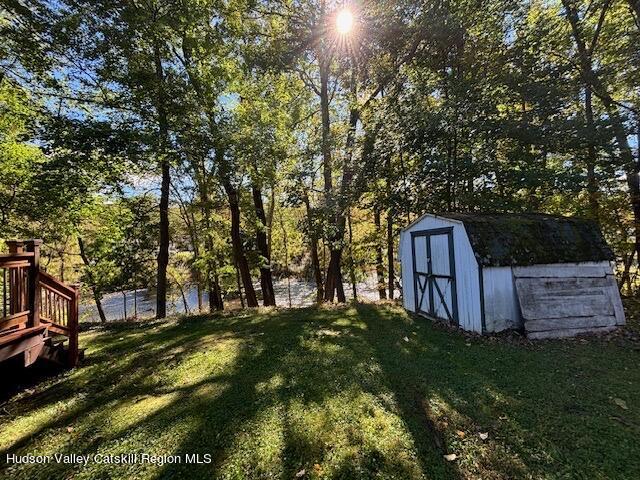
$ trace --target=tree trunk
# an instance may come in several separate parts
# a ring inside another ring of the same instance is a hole
[[[626,283],[628,288],[628,294],[631,295],[632,293],[631,279],[630,272],[636,252],[635,247],[629,254],[625,256],[624,261],[624,269],[618,286],[621,291]]]
[[[219,281],[216,261],[212,258],[214,254],[213,251],[213,240],[211,232],[210,215],[209,211],[204,211],[205,223],[205,227],[207,231],[205,238],[205,247],[207,251],[207,277],[208,295],[209,311],[211,312],[224,310],[224,305],[219,284]]]
[[[126,291],[122,291],[123,299],[123,307],[124,319],[125,323],[128,319],[127,308],[127,302]]]
[[[60,272],[59,277],[60,281],[64,283],[65,281],[65,274],[64,276],[65,271],[64,250],[63,250],[59,252],[60,266]]]
[[[95,280],[93,275],[90,269],[90,263],[88,258],[86,254],[84,243],[81,237],[78,237],[78,242],[80,253],[81,258],[84,264],[87,268],[87,273],[91,286],[92,293],[96,306],[99,316],[101,322],[104,323],[107,321],[101,301],[101,295],[95,284]]]
[[[242,309],[246,308],[245,307],[245,304],[242,290],[242,286],[241,282],[240,273],[237,264],[238,263],[234,264],[236,275],[236,279],[239,296],[240,301]]]
[[[585,88],[585,115],[589,145],[587,149],[587,159],[586,163],[587,169],[587,187],[590,215],[593,220],[599,223],[599,205],[598,184],[595,171],[597,160],[596,149],[594,144],[596,135],[592,101],[592,93],[591,88],[588,84]]]
[[[384,271],[383,254],[381,244],[381,237],[382,233],[381,228],[381,216],[379,207],[375,206],[374,211],[375,237],[376,261],[377,284],[380,300],[386,300],[387,298],[385,283]]]
[[[394,246],[394,239],[393,220],[395,212],[394,213],[393,177],[392,158],[389,154],[386,160],[387,179],[386,184],[386,192],[388,207],[386,218],[386,239],[388,271],[388,298],[394,300],[395,282]],[[400,161],[403,165],[402,151],[400,154]]]
[[[328,85],[329,77],[329,64],[327,59],[321,57],[320,62],[320,82],[321,86],[320,93],[322,125],[322,149],[324,181],[325,202],[327,210],[331,219],[334,217],[333,213],[336,209],[333,198],[332,161],[330,131],[330,122],[329,99]],[[338,232],[338,238],[329,239],[331,253],[331,257],[325,278],[324,293],[324,301],[333,302],[338,288],[338,284],[341,283],[341,267],[340,262],[342,254],[342,248],[340,245],[340,235]],[[338,293],[338,301],[344,303],[347,301],[342,294],[342,299]]]
[[[399,157],[402,175],[402,184],[404,187],[404,194],[405,212],[407,225],[411,224],[411,204],[410,200],[411,196],[409,190],[409,186],[410,184],[404,159],[404,155],[402,150],[399,151]]]
[[[634,20],[639,30],[640,30],[640,0],[628,0],[629,5],[634,15]]]
[[[333,219],[335,235],[330,240],[331,255],[325,283],[325,301],[333,302],[336,295],[339,303],[346,303],[346,298],[344,294],[341,263],[346,224],[346,213],[351,202],[351,189],[353,177],[352,159],[355,142],[356,129],[359,118],[359,111],[355,108],[350,111],[349,131],[347,135],[346,148],[347,154],[344,162],[344,166],[340,196],[339,200],[331,211]],[[352,93],[355,99],[355,92]]]
[[[394,243],[393,214],[393,207],[390,208],[387,214],[387,250],[388,272],[388,279],[389,299],[394,299],[395,283],[395,266]]]
[[[190,314],[190,310],[188,304],[187,298],[185,293],[184,288],[180,283],[176,282],[177,283],[180,290],[184,308],[185,310],[185,314]]]
[[[219,282],[219,277],[217,268],[214,264],[214,270],[209,276],[209,306],[210,312],[217,311],[224,311],[224,301],[222,297],[222,291]]]
[[[330,132],[331,127],[330,124],[329,98],[328,86],[329,76],[328,63],[321,59],[320,70],[321,93],[320,97],[321,103],[322,131],[322,152],[323,160],[324,188],[327,205],[331,205],[333,185],[332,176],[332,158]]]
[[[207,182],[207,171],[203,160],[193,167],[198,173],[196,177],[197,181],[201,205],[201,210],[206,230],[205,235],[205,247],[207,258],[207,278],[209,309],[211,312],[224,310],[224,305],[219,284],[216,262],[214,258],[214,241],[212,231],[211,210],[209,190]]]
[[[327,256],[327,249],[326,242],[322,241],[322,271],[324,271],[328,269]]]
[[[318,304],[322,303],[324,299],[324,282],[322,276],[322,265],[321,267],[318,251],[318,239],[309,198],[306,192],[303,197],[306,209],[307,219],[309,226],[310,250],[312,266],[316,285],[316,290],[317,294],[316,299]]]
[[[273,229],[272,229],[275,211],[275,186],[272,186],[270,194],[270,199],[268,212],[267,217],[267,237],[268,235],[267,242],[268,246],[269,258],[271,258],[272,250],[272,235]]]
[[[357,292],[357,288],[355,267],[355,263],[353,251],[353,235],[352,222],[351,211],[349,210],[347,214],[348,227],[349,235],[349,260],[350,274],[350,278],[352,289],[352,296],[354,301],[358,301]]]
[[[327,268],[327,274],[325,284],[325,301],[332,302],[337,298],[338,303],[346,303],[346,297],[344,293],[342,271],[341,273],[342,248],[338,249],[330,249],[330,255],[329,264]]]
[[[159,248],[157,260],[156,318],[166,318],[167,285],[167,270],[169,258],[169,213],[170,175],[170,166],[167,157],[167,145],[169,141],[168,121],[165,103],[164,80],[164,73],[160,53],[160,49],[156,40],[154,44],[154,55],[157,86],[157,108],[160,142],[161,172],[162,178],[161,182],[159,235]]]
[[[271,266],[271,259],[268,242],[267,231],[267,219],[265,213],[261,189],[254,185],[252,189],[253,199],[257,218],[259,222],[256,231],[256,243],[261,256],[260,277],[264,306],[276,306]]]
[[[173,280],[177,286],[180,292],[183,303],[184,311],[185,314],[190,314],[190,310],[188,306],[188,302],[184,288],[183,284],[179,282],[178,278],[175,275],[171,274],[171,276]]]
[[[286,230],[283,219],[282,212],[280,214],[280,224],[283,236],[284,249],[285,257],[285,266],[287,273],[287,278],[288,300],[289,308],[293,307],[292,306],[292,300],[291,285],[290,276],[289,261],[288,242],[288,238]]]
[[[160,204],[160,226],[159,249],[157,259],[158,270],[157,275],[157,281],[156,318],[166,318],[167,278],[167,270],[169,258],[169,214],[168,216],[169,203],[170,168],[167,161],[162,161],[162,182]]]
[[[340,269],[341,261],[339,261],[336,263],[338,266],[336,281],[336,297],[339,303],[346,303],[346,296],[344,290],[344,281],[341,268]]]
[[[248,262],[244,252],[241,235],[240,227],[241,217],[238,191],[228,180],[224,184],[224,188],[227,194],[231,213],[231,236],[234,258],[241,278],[245,293],[247,306],[250,308],[254,308],[258,307],[258,302],[252,282],[251,274]]]

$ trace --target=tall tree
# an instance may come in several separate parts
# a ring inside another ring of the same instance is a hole
[[[577,52],[577,57],[582,77],[588,89],[594,93],[603,104],[608,114],[626,174],[626,178],[631,206],[633,213],[635,233],[635,245],[636,251],[640,256],[640,164],[634,157],[628,139],[628,133],[620,109],[620,102],[615,101],[602,77],[594,68],[593,55],[600,39],[600,35],[611,5],[611,0],[605,0],[598,7],[598,19],[589,38],[586,37],[588,29],[585,24],[585,20],[580,17],[578,4],[572,0],[562,0],[566,17],[570,25]]]

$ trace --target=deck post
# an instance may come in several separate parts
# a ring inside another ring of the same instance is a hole
[[[78,345],[79,327],[79,303],[80,289],[79,285],[71,285],[74,291],[74,294],[70,304],[70,312],[68,325],[69,331],[69,340],[68,363],[69,368],[77,366],[79,349]]]
[[[40,325],[40,320],[39,316],[40,310],[40,295],[39,274],[40,268],[39,264],[40,254],[40,247],[43,242],[40,240],[33,239],[26,242],[27,251],[34,254],[31,260],[28,277],[28,288],[29,314],[29,327],[36,327]]]
[[[4,242],[7,244],[9,251],[10,254],[20,254],[24,252],[24,241],[16,240],[13,240],[9,241]]]

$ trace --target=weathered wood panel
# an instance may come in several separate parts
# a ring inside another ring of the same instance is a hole
[[[593,316],[569,317],[552,319],[530,320],[525,323],[525,330],[529,332],[570,329],[597,327],[607,327],[616,326],[616,317],[612,315],[610,316]]]
[[[603,295],[581,295],[558,297],[553,297],[550,295],[545,298],[541,296],[537,302],[533,301],[526,302],[521,301],[523,316],[526,320],[553,319],[572,317],[603,316],[614,315],[613,307],[609,299]]]
[[[564,265],[549,265],[539,266],[517,267],[513,267],[514,275],[519,278],[585,278],[604,277],[612,273],[611,267],[604,265]]]
[[[607,280],[609,284],[609,293],[614,309],[616,320],[616,325],[625,325],[626,323],[625,315],[623,306],[618,286],[615,277],[612,275],[608,275]]]
[[[589,332],[600,332],[609,331],[625,323],[623,308],[616,282],[608,265],[603,264],[599,266],[590,265],[552,266],[542,266],[514,268],[516,289],[521,308],[525,330],[529,338],[562,338]]]
[[[611,332],[617,328],[616,326],[611,326],[607,327],[595,327],[571,329],[550,330],[538,332],[532,332],[527,334],[527,337],[531,339],[541,339],[564,338],[568,338],[583,334],[589,333],[600,334]]]

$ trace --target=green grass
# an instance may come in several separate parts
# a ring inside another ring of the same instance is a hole
[[[52,478],[121,479],[144,478],[292,478],[305,469],[304,478],[386,478],[407,479],[430,478],[637,478],[640,471],[640,350],[637,344],[624,338],[529,343],[504,339],[472,338],[406,315],[400,308],[389,306],[359,306],[347,308],[247,313],[236,316],[205,317],[137,326],[121,326],[82,334],[81,344],[87,348],[84,366],[39,383],[33,390],[16,395],[0,407],[0,477],[16,479]],[[6,454],[137,454],[212,454],[212,464],[50,465],[6,465]],[[456,461],[445,461],[444,454],[456,453]]]

